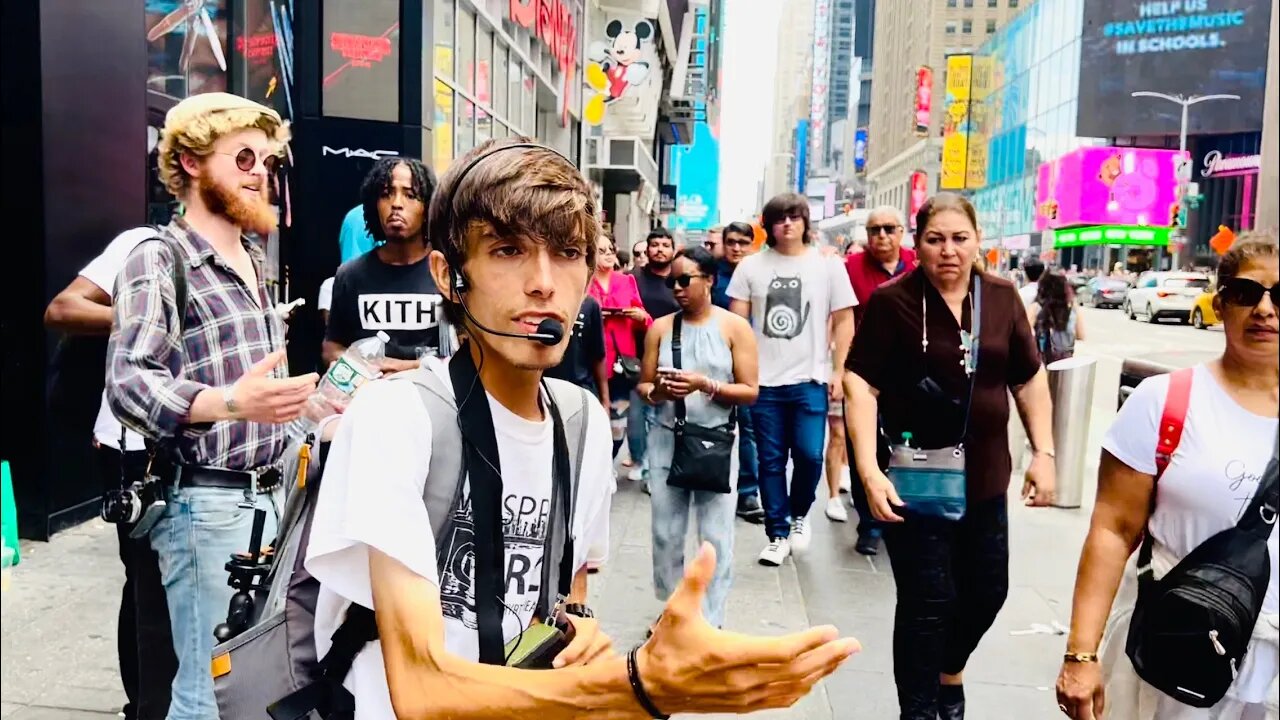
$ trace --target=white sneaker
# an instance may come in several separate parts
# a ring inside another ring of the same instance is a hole
[[[839,484],[839,492],[842,493],[849,494],[852,488],[851,473],[852,469],[846,466],[842,468]]]
[[[847,522],[849,517],[840,497],[833,497],[828,500],[825,511],[826,516],[832,521],[837,522]]]
[[[808,550],[811,538],[807,526],[807,520],[804,518],[793,519],[791,527],[790,545],[791,549],[794,553],[803,553]]]
[[[641,482],[644,478],[644,470],[642,466],[636,465],[631,468],[628,474],[628,479],[633,482]]]
[[[780,566],[791,553],[790,542],[785,538],[772,538],[767,546],[761,552],[757,561],[762,565],[774,567]]]

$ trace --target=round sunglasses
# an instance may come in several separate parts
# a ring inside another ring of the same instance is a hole
[[[670,289],[675,289],[678,285],[682,288],[687,289],[695,277],[708,277],[704,274],[684,274],[679,276],[671,275],[667,276],[664,281],[666,286]]]
[[[1218,294],[1224,303],[1241,307],[1256,307],[1261,301],[1264,295],[1269,294],[1274,307],[1280,308],[1280,284],[1272,285],[1269,289],[1256,281],[1245,278],[1231,278],[1220,283]]]
[[[225,155],[234,158],[237,168],[243,172],[249,173],[253,171],[258,161],[259,157],[251,148],[246,147],[233,154],[231,153],[217,152],[217,154]],[[262,163],[268,174],[274,173],[280,158],[277,155],[268,153],[261,159]]]

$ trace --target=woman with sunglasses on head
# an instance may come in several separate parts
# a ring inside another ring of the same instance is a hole
[[[597,240],[597,259],[595,272],[587,291],[600,304],[605,338],[605,363],[609,381],[609,396],[612,400],[611,417],[615,422],[613,453],[616,457],[623,441],[623,433],[617,431],[618,420],[626,417],[626,403],[638,378],[638,362],[637,335],[653,321],[644,309],[635,278],[617,270],[617,251],[615,242],[608,235],[601,235]]]
[[[1008,587],[1008,533],[1007,492],[1012,470],[1007,437],[1010,390],[1036,450],[1022,492],[1028,504],[1047,505],[1052,500],[1054,481],[1050,396],[1023,304],[1011,282],[974,270],[981,239],[973,206],[960,195],[942,193],[926,201],[917,214],[919,268],[873,291],[862,315],[845,376],[847,425],[854,449],[853,459],[872,514],[881,523],[897,590],[893,647],[895,680],[902,720],[952,720],[964,717],[963,673],[971,654],[1004,604]],[[877,455],[877,417],[895,449],[886,474]],[[922,478],[947,478],[941,488],[914,487]],[[921,456],[930,462],[916,472]]]
[[[1277,717],[1277,624],[1280,545],[1273,522],[1268,539],[1270,576],[1248,649],[1225,696],[1208,710],[1189,707],[1139,678],[1125,648],[1137,600],[1139,555],[1150,554],[1151,577],[1158,580],[1193,550],[1219,532],[1235,526],[1259,489],[1275,449],[1280,411],[1280,318],[1280,277],[1276,234],[1243,234],[1219,264],[1219,289],[1213,305],[1224,326],[1225,348],[1222,357],[1191,369],[1145,379],[1125,402],[1103,442],[1096,503],[1077,573],[1070,633],[1056,691],[1061,711],[1074,719],[1123,718],[1127,720],[1258,720]],[[1181,423],[1181,434],[1174,445],[1169,429]],[[1135,554],[1146,531],[1151,543]]]
[[[681,311],[656,320],[646,336],[641,383],[637,388],[638,395],[657,408],[657,421],[649,432],[650,491],[652,496],[653,568],[656,598],[665,601],[683,577],[685,540],[690,509],[695,512],[700,542],[710,542],[716,550],[717,566],[706,596],[704,613],[711,626],[723,627],[725,606],[731,580],[734,527],[737,498],[734,488],[738,476],[734,407],[753,403],[758,395],[756,341],[750,325],[742,318],[713,304],[711,294],[717,259],[706,248],[694,247],[680,251],[666,280]],[[676,449],[682,432],[695,432],[691,426],[701,429],[720,429],[727,444],[727,462],[713,470],[706,465],[693,468],[699,459]],[[696,473],[707,471],[693,484],[673,473],[673,464]]]

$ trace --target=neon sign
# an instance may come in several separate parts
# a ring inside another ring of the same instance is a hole
[[[241,53],[244,57],[255,65],[267,62],[274,56],[276,47],[276,37],[274,33],[262,33],[253,35],[236,37],[236,50]]]
[[[335,32],[330,35],[330,47],[347,59],[351,66],[369,68],[373,63],[380,62],[392,52],[392,44],[390,38],[383,36],[374,36]]]

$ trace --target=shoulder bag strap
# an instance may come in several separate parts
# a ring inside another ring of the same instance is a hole
[[[538,604],[538,616],[544,618],[550,617],[560,599],[569,595],[574,571],[574,543],[572,533],[571,461],[561,413],[552,393],[548,392],[548,409],[553,421],[553,454],[552,497],[547,530],[545,535],[541,586]],[[557,577],[551,577],[554,567]]]
[[[1150,507],[1154,508],[1156,486],[1169,465],[1182,437],[1188,412],[1194,372],[1194,368],[1184,368],[1171,373],[1160,422],[1157,432],[1157,446],[1155,456],[1156,473],[1154,478]],[[1139,549],[1137,561],[1140,594],[1146,592],[1154,581],[1151,565],[1153,539],[1148,526]]]
[[[463,460],[469,482],[475,550],[474,581],[480,663],[502,665],[505,661],[502,632],[505,567],[505,542],[502,525],[501,504],[503,489],[498,448],[490,408],[470,352],[460,352],[449,363],[450,376],[458,404],[458,418],[462,430]]]
[[[682,362],[681,340],[683,320],[683,312],[677,312],[673,317],[673,321],[671,341],[671,349],[673,366],[677,369],[683,369]],[[683,398],[678,398],[674,400],[675,420],[675,427],[678,432],[686,423],[686,406]]]
[[[970,351],[973,356],[974,367],[971,373],[964,421],[959,443],[962,448],[966,444],[971,415],[972,401],[977,378],[980,353],[980,340],[982,309],[982,286],[979,274],[974,274],[974,299],[971,314],[971,323],[972,331]],[[923,321],[927,323],[927,317]]]
[[[1265,470],[1261,481],[1249,506],[1237,523],[1237,527],[1263,541],[1267,540],[1277,519],[1277,513],[1280,508],[1280,439],[1278,439],[1270,460]]]

